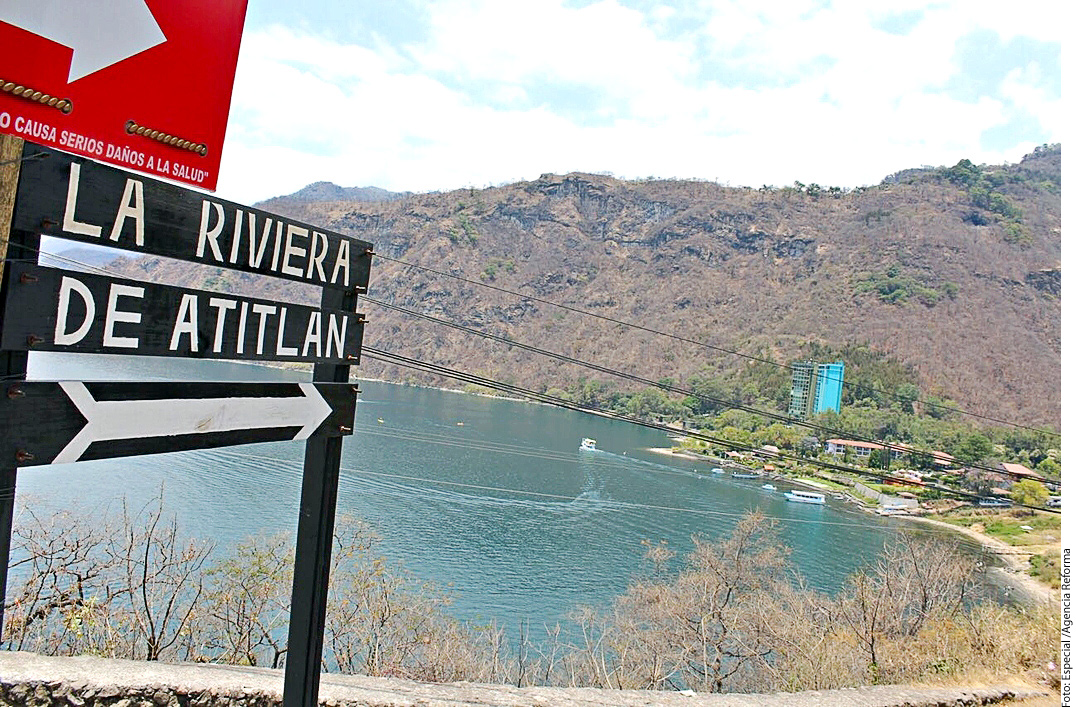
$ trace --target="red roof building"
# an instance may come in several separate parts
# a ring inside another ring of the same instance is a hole
[[[1040,474],[1019,463],[1003,463],[999,465],[1007,474],[1020,480],[1029,479],[1041,481],[1044,477]]]

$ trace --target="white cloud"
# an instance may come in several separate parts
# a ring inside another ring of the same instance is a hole
[[[672,1],[645,14],[606,0],[576,9],[554,0],[507,3],[494,0],[452,0],[428,6],[429,40],[405,46],[347,44],[283,26],[248,29],[244,38],[219,189],[224,197],[246,202],[293,191],[316,180],[417,191],[492,184],[570,170],[609,171],[624,177],[665,176],[715,178],[735,184],[787,184],[795,180],[849,186],[876,182],[887,173],[923,163],[951,163],[966,156],[978,162],[1020,159],[1023,143],[993,154],[979,145],[982,132],[1011,121],[1015,106],[1030,113],[1060,141],[1060,105],[1044,78],[1054,67],[1026,66],[1010,71],[997,95],[959,102],[942,91],[957,73],[956,40],[979,27],[1012,34],[1017,26],[1043,40],[1055,33],[1042,18],[1013,19],[1020,11],[961,2],[920,4],[921,17],[901,36],[874,28],[886,13],[907,11],[907,3],[865,4],[843,0],[804,10],[801,2],[694,4],[704,21],[686,22],[683,7]],[[586,109],[563,103],[581,91],[589,97]],[[563,94],[534,95],[542,87],[570,87]]]
[[[689,46],[657,38],[643,14],[606,0],[578,9],[565,8],[559,0],[534,0],[527,2],[504,2],[500,0],[467,0],[435,4],[431,9],[431,43],[410,49],[426,69],[451,72],[461,77],[514,83],[525,79],[591,85],[620,94],[634,94],[640,86],[652,81],[682,80],[689,69]]]
[[[1046,88],[1042,68],[1036,63],[1031,63],[1025,67],[1012,70],[1006,76],[1000,88],[1000,95],[1027,113],[1035,117],[1045,130],[1055,136],[1054,140],[1061,141],[1063,108],[1060,96],[1055,96]]]
[[[1061,42],[1069,23],[1062,21],[1064,6],[1054,0],[1021,0],[1021,2],[1002,2],[998,0],[987,2],[978,2],[974,0],[961,0],[953,3],[955,15],[965,18],[968,24],[997,32],[1003,41],[1008,41],[1015,37],[1027,37],[1046,42]]]

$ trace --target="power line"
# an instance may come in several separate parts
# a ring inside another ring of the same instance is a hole
[[[474,490],[518,495],[544,499],[592,504],[613,512],[629,510],[651,510],[720,517],[743,517],[742,513],[638,503],[627,501],[605,501],[566,495],[476,484],[394,473],[373,471],[352,467],[341,467],[341,471],[369,476],[418,482]],[[878,525],[825,520],[814,518],[786,518],[761,514],[765,518],[777,522],[799,523],[876,530],[880,529]],[[228,450],[217,450],[214,453],[255,460],[289,464],[292,460]],[[958,531],[941,528],[919,527],[893,527],[884,529],[896,532],[944,534]]]
[[[583,366],[611,375],[629,378],[638,382],[671,392],[709,400],[725,406],[768,417],[787,424],[795,424],[829,434],[855,436],[840,431],[827,428],[794,418],[734,403],[688,390],[664,384],[610,369],[484,332],[366,296],[360,296],[371,303],[406,314],[531,351],[538,354]],[[386,259],[404,265],[539,302],[676,340],[747,358],[755,361],[793,370],[790,366],[767,359],[760,358],[623,321],[502,288],[398,260],[381,254]],[[12,244],[39,255],[82,267],[101,274],[118,277],[118,273],[59,255],[49,253],[20,244]],[[1058,436],[1056,433],[942,406],[948,410],[1051,436]],[[907,449],[901,445],[875,440],[871,441],[889,450],[902,452],[911,451],[938,459],[932,452]],[[992,468],[956,460],[967,466],[991,472],[1004,473]],[[896,399],[911,400],[898,395],[892,394]],[[885,393],[872,388],[865,389],[874,392]],[[826,380],[835,380],[826,375]]]
[[[691,437],[727,448],[754,452],[750,445],[720,438],[693,430],[675,428],[664,424],[636,418],[607,410],[589,408],[574,402],[492,379],[403,356],[366,347],[363,353],[376,360],[439,375],[509,393],[568,409],[618,420],[674,434]],[[907,480],[880,472],[864,470],[839,464],[801,457],[783,452],[768,455],[774,459],[793,461],[825,469],[887,481],[906,482]],[[922,484],[923,487],[963,498],[979,500],[987,497],[935,484]],[[1054,513],[1059,512],[1053,509],[1032,506],[1023,507]]]
[[[467,449],[535,458],[551,461],[568,462],[578,458],[574,455],[570,455],[538,449],[485,441],[479,443],[450,436],[411,431],[397,434],[390,430],[386,430],[380,425],[369,425],[361,427],[355,426],[355,434],[373,435]],[[610,468],[619,468],[623,465],[616,461],[597,458],[589,462],[593,464]],[[680,476],[689,475],[691,472],[669,469],[653,468],[652,473]],[[901,477],[878,477],[881,478],[902,481]],[[811,464],[811,460],[801,459],[797,459]]]
[[[567,362],[590,368],[606,374],[624,378],[672,392],[684,395],[692,395],[735,408],[774,419],[789,424],[797,424],[814,430],[832,434],[848,434],[774,413],[733,403],[709,396],[702,395],[674,386],[664,384],[631,374],[552,352],[468,327],[369,297],[360,295],[365,301],[410,315],[421,318],[495,341]],[[87,268],[102,274],[119,277],[120,275],[105,268],[95,266],[62,256],[51,254],[19,244],[15,244],[40,256],[50,257]],[[717,443],[730,448],[752,451],[751,446],[701,435],[700,439]],[[910,451],[936,458],[932,453],[910,450],[902,446],[882,441],[874,443],[893,451]],[[847,467],[832,466],[833,469],[881,478],[899,479],[899,477],[887,477],[881,474],[872,474]],[[1014,475],[1008,472],[960,461],[965,465],[991,472]],[[980,497],[943,487],[934,487],[938,490],[974,498]],[[806,459],[786,455],[783,457],[814,465],[824,464]],[[625,416],[618,416],[632,423],[649,426],[648,422]],[[654,429],[685,433],[692,437],[696,434],[663,426]],[[533,399],[537,392],[519,388],[520,394]],[[492,381],[478,384],[496,388]],[[543,401],[558,404],[567,402],[560,399],[551,399],[559,402]],[[586,407],[574,407],[581,411],[590,412]],[[604,411],[598,414],[618,415]],[[385,352],[378,352],[384,355],[393,356]]]
[[[0,162],[0,167],[4,167],[25,162],[33,161],[41,159],[48,155],[44,152],[41,152],[17,158],[1,161]]]
[[[396,428],[386,428],[380,425],[355,426],[354,430],[355,434],[371,435],[413,441],[501,454],[506,454],[556,462],[568,462],[576,460],[578,456],[546,450],[484,441],[480,442],[455,437],[410,431],[406,433],[398,433]],[[640,463],[653,464],[653,473],[681,476],[690,473],[685,471],[662,468],[658,464],[635,459]],[[592,459],[588,462],[598,466],[612,468],[620,468],[623,464],[618,460],[599,458]]]
[[[513,296],[551,306],[611,323],[667,338],[684,343],[743,358],[755,362],[778,367],[791,371],[794,367],[773,360],[756,356],[637,324],[531,295],[449,273],[377,253],[377,257],[408,267]],[[1000,419],[950,406],[914,399],[894,392],[890,393],[866,385],[844,381],[843,383],[857,390],[882,395],[903,402],[919,402],[935,410],[956,413],[1004,425],[1054,437],[1060,437],[1059,433]],[[837,380],[826,375],[827,380]]]
[[[124,277],[124,276],[106,268],[86,263],[67,257],[57,254],[50,253],[21,243],[9,242],[9,247],[14,247],[29,251],[35,256],[39,256],[43,259],[51,259],[77,266],[93,273],[99,274],[112,277]],[[36,265],[36,260],[28,258],[6,258],[5,262],[31,263]]]
[[[682,395],[689,395],[765,417],[790,425],[797,425],[825,435],[852,437],[849,433],[768,411],[701,394],[669,384],[663,383],[562,354],[553,352],[427,314],[365,296],[359,295],[363,300],[401,313],[452,328],[513,347],[606,374]],[[920,454],[937,460],[936,453],[913,449],[899,444],[876,440],[871,442],[891,452]],[[954,461],[959,461],[962,465],[994,473],[1013,475],[1006,471],[1001,471],[972,462],[967,462],[953,457]]]

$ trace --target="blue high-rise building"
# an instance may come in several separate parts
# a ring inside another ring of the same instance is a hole
[[[792,384],[789,409],[789,416],[800,419],[829,410],[840,412],[840,406],[843,389],[844,362],[824,363],[807,362],[793,363]]]
[[[843,388],[844,370],[843,362],[816,364],[816,375],[817,385],[814,406],[811,414],[815,414],[828,410],[832,410],[839,413]]]

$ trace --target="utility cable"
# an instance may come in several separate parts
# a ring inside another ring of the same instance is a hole
[[[786,369],[790,371],[794,370],[791,365],[729,349],[705,342],[658,330],[639,324],[622,320],[553,301],[449,273],[377,253],[376,257],[408,267],[513,296],[551,306],[611,323],[734,356],[760,363]],[[935,410],[964,415],[1053,437],[1061,437],[1058,433],[1000,419],[950,406],[915,399],[895,393],[889,393],[866,385],[842,381],[846,385],[859,391],[877,394],[903,402],[918,402]],[[825,380],[837,380],[825,374]]]
[[[637,425],[678,435],[690,437],[728,448],[754,452],[752,446],[692,430],[682,429],[602,409],[589,408],[568,400],[431,363],[367,347],[363,353],[376,360],[430,373],[507,392],[568,409],[627,422]],[[885,481],[891,481],[903,483],[908,480],[881,472],[864,470],[839,464],[806,458],[782,452],[768,454],[769,458],[793,461],[829,470]],[[935,484],[926,484],[921,482],[920,486],[967,499],[981,500],[987,497]],[[1027,505],[1023,507],[1057,514],[1055,509]]]
[[[845,434],[838,431],[807,423],[774,413],[731,403],[720,399],[699,395],[675,386],[667,385],[627,373],[552,352],[494,335],[385,302],[367,296],[359,295],[362,299],[381,306],[480,336],[539,354],[590,368],[607,374],[624,378],[679,394],[694,395],[725,405],[772,418],[787,424],[796,424],[831,434]],[[15,244],[40,256],[51,257],[88,268],[100,273],[112,276],[119,275],[104,268],[83,263],[66,257],[53,255],[21,244]],[[730,448],[752,451],[751,446],[726,440],[703,436],[698,438]],[[887,477],[881,474],[870,474],[847,467],[832,466],[833,469],[885,479],[898,480],[900,477]],[[931,453],[905,449],[901,446],[883,442],[875,443],[892,450],[911,451],[933,457]],[[936,487],[937,490],[973,498],[979,497],[943,487]],[[664,426],[654,428],[691,435],[699,434]],[[648,422],[626,416],[618,416],[626,421],[647,426]],[[536,392],[520,388],[519,393],[533,400]],[[817,464],[821,463],[786,455],[782,458]],[[997,473],[1005,473],[986,467],[970,465],[976,468]],[[555,404],[568,402],[560,399],[552,399],[559,402],[543,401]],[[590,410],[584,407],[572,407],[585,412]],[[604,411],[599,413],[605,415],[618,415]],[[479,382],[478,385],[496,386]],[[392,355],[385,352],[380,352],[385,355]]]
[[[382,254],[376,254],[381,258],[398,264],[514,296],[555,307],[611,323],[682,342],[792,371],[793,366],[729,349],[629,322],[526,294],[401,260]],[[934,409],[968,416],[1052,437],[1059,438],[1059,433],[984,415],[941,404],[922,401],[895,393],[888,393],[872,387],[843,380],[842,384],[858,390],[882,395],[904,402],[919,402]],[[41,255],[90,269],[95,272],[111,276],[122,277],[118,273],[58,255],[31,248],[22,244],[12,243],[10,245],[32,251]],[[823,380],[837,381],[828,375],[822,375]],[[32,155],[22,159],[34,159],[44,154]],[[387,307],[391,307],[388,303],[370,300]],[[799,420],[789,424],[800,424]],[[696,393],[687,393],[699,397]]]
[[[0,162],[0,167],[4,167],[25,162],[35,161],[46,157],[47,153],[43,152],[39,152],[33,154],[17,158],[1,161]]]
[[[600,372],[679,394],[704,399],[717,404],[773,419],[784,424],[797,425],[828,435],[843,436],[851,439],[854,435],[787,416],[735,403],[674,386],[669,385],[647,379],[545,350],[432,316],[367,296],[359,295],[365,301],[414,317],[422,318],[432,322],[530,351],[530,352],[588,368]],[[120,276],[104,268],[88,264],[62,256],[49,253],[20,244],[13,244],[24,249],[34,251],[39,255],[80,266],[101,274],[112,276]],[[870,442],[890,451],[916,453],[938,460],[934,453],[920,450],[908,449],[902,445],[881,441]],[[704,346],[710,346],[674,335],[666,334],[637,325],[632,325],[599,315],[592,315],[610,321],[636,327],[649,332]],[[953,458],[963,465],[994,473],[1013,474]],[[490,286],[499,291],[511,292],[502,288]],[[768,362],[768,360],[748,357],[760,362]],[[572,310],[585,314],[582,310]]]
[[[514,489],[394,473],[372,471],[354,467],[342,466],[340,471],[368,476],[431,484],[472,490],[492,492],[546,499],[590,504],[614,512],[630,510],[650,510],[708,516],[737,518],[742,517],[742,513],[638,503],[627,501],[608,501],[519,489]],[[873,530],[880,530],[879,526],[874,524],[831,521],[814,518],[788,518],[761,514],[765,519],[780,523],[795,523],[832,526]],[[227,449],[214,452],[238,458],[286,464],[299,464],[290,460]],[[941,535],[959,531],[942,528],[918,526],[884,528],[893,532],[936,534]],[[982,546],[989,552],[990,547]]]
[[[690,396],[772,419],[787,425],[797,425],[831,437],[848,439],[854,437],[849,433],[768,411],[701,394],[670,384],[663,383],[562,354],[550,351],[420,312],[372,298],[364,295],[359,296],[365,301],[395,311],[513,347],[606,374],[681,395]],[[870,442],[891,452],[912,453],[939,460],[935,453],[915,449],[894,443],[881,441]],[[972,462],[966,462],[954,457],[954,461],[958,461],[964,466],[990,472],[1016,476],[1010,472],[1001,471]]]
[[[4,262],[38,264],[38,258],[45,259],[51,259],[72,265],[77,266],[93,273],[111,277],[118,277],[123,278],[124,276],[120,274],[103,267],[86,263],[64,256],[47,252],[21,243],[9,242],[9,247],[17,248],[31,252],[36,258],[5,258]]]

